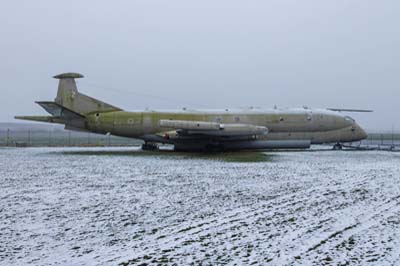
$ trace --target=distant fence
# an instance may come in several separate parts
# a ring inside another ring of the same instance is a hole
[[[368,138],[362,141],[365,144],[376,144],[387,145],[399,143],[400,139],[400,134],[396,133],[369,133],[368,136]]]
[[[19,146],[23,147],[28,146],[133,146],[143,143],[139,140],[108,135],[102,135],[90,133],[61,130],[53,130],[53,129],[45,131],[41,130],[22,130],[0,129],[0,146]]]
[[[384,149],[389,148],[394,150],[398,150],[400,147],[400,134],[396,133],[370,133],[369,135],[368,133],[368,138],[360,142],[360,146],[365,147],[363,148],[380,149]]]
[[[58,129],[40,130],[23,130],[19,129],[17,130],[0,128],[0,146],[15,146],[24,147],[33,146],[31,147],[40,146],[134,146],[142,144],[141,140],[113,136],[109,135],[102,135],[90,133],[62,130]],[[368,138],[362,141],[360,145],[367,146],[400,146],[400,134],[384,133],[370,133]]]

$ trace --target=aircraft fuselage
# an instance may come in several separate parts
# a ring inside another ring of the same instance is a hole
[[[150,139],[152,135],[162,137],[164,132],[169,131],[164,128],[160,128],[159,120],[179,120],[213,122],[232,124],[236,123],[263,126],[268,127],[268,134],[257,136],[257,139],[266,140],[308,140],[312,144],[352,142],[361,140],[367,137],[365,132],[353,119],[338,112],[321,109],[263,109],[227,110],[211,110],[203,111],[199,110],[161,111],[128,112],[124,111],[101,113],[97,113],[87,116],[87,129],[94,132],[141,139],[145,140]],[[168,134],[168,138],[157,138],[158,142],[169,143],[174,142]]]

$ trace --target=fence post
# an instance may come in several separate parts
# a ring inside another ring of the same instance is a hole
[[[6,142],[6,146],[9,146],[10,142],[10,130],[8,127],[7,131]]]
[[[392,130],[392,145],[394,148],[394,132]]]

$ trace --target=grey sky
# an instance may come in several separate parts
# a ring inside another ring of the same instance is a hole
[[[390,129],[394,123],[396,129],[400,129],[399,107],[400,97],[400,2],[395,0],[371,1],[360,0],[314,1],[304,0],[248,1],[218,0],[124,1],[30,1],[2,1],[0,8],[0,70],[1,76],[0,121],[12,121],[15,114],[44,114],[40,107],[34,105],[33,100],[53,100],[58,82],[50,76],[67,71],[79,72],[87,76],[78,83],[80,91],[125,109],[198,107],[202,105],[215,108],[255,106],[271,107],[275,104],[281,107],[297,107],[305,105],[312,107],[368,108],[376,110],[373,114],[353,114],[367,129]],[[135,93],[156,95],[177,100],[173,101],[142,96]]]

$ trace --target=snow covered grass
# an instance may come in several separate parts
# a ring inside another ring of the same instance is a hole
[[[25,149],[0,149],[0,265],[7,265],[115,265],[160,264],[195,265],[242,264],[267,265],[400,265],[400,154],[382,152],[330,151],[211,154],[207,155],[142,152],[133,148],[29,148]]]

